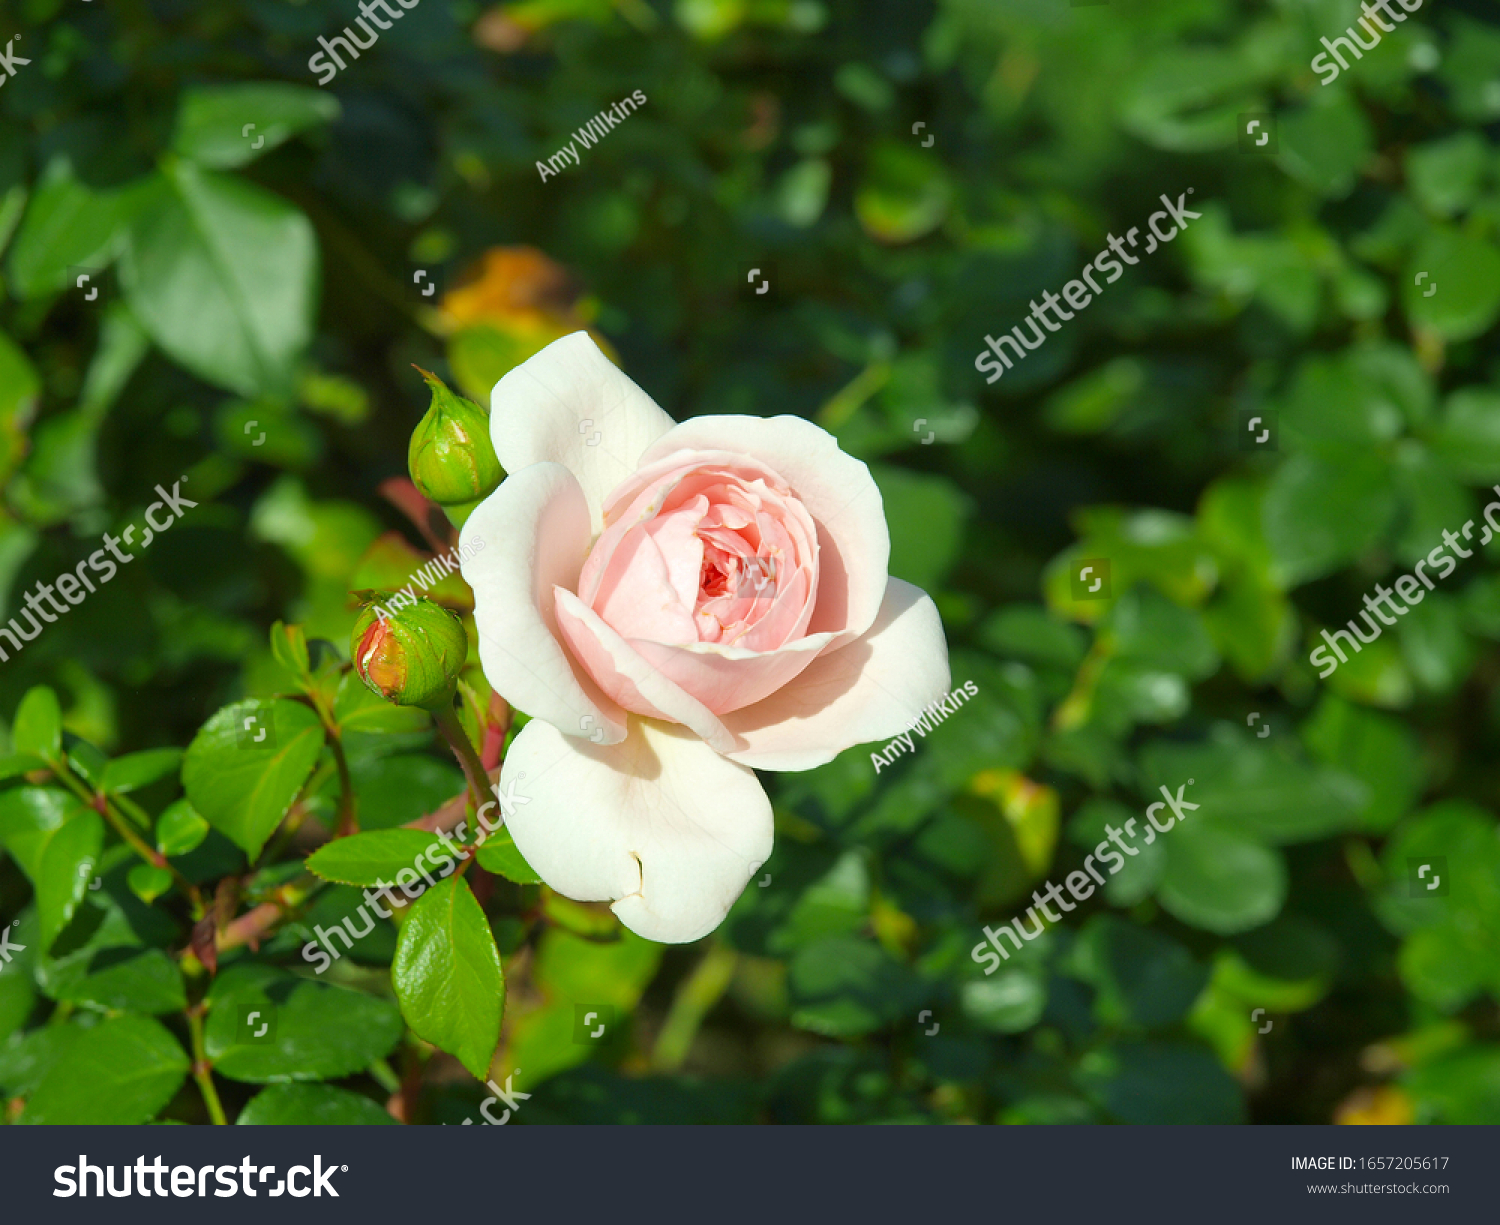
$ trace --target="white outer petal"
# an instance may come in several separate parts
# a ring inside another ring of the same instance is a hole
[[[946,642],[937,608],[926,594],[913,585],[891,577],[878,617],[869,631],[855,642],[824,654],[778,692],[747,708],[720,716],[724,725],[748,746],[729,755],[731,759],[759,770],[798,771],[820,766],[855,744],[887,739],[912,725],[927,706],[948,692],[951,681]]]
[[[624,711],[603,694],[565,648],[556,623],[554,587],[575,587],[590,540],[588,509],[576,479],[564,466],[550,463],[533,465],[511,475],[468,517],[460,536],[460,551],[467,552],[477,539],[484,548],[461,562],[461,573],[473,589],[481,666],[491,685],[513,706],[574,736],[592,737],[602,728],[605,743],[616,744],[625,737]]]
[[[513,781],[517,804],[505,821],[521,854],[549,886],[566,896],[583,901],[609,900],[622,923],[643,937],[665,943],[687,943],[714,931],[772,849],[773,827],[771,804],[752,771],[721,757],[685,728],[631,717],[625,741],[607,747],[567,738],[546,723],[532,722],[523,728],[506,755],[499,784],[504,795]]]
[[[670,416],[609,360],[584,330],[556,340],[503,376],[491,394],[491,434],[498,459],[511,475],[541,461],[561,463],[576,476],[587,500],[592,536],[602,531],[602,504],[609,493],[636,470],[642,452],[675,424]]]

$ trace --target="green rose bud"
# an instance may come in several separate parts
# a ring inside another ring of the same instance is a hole
[[[463,623],[454,613],[423,597],[391,608],[392,598],[387,596],[385,603],[369,603],[360,611],[351,640],[351,653],[356,671],[368,688],[395,704],[438,709],[451,700],[456,680],[466,660],[468,645]]]
[[[437,376],[417,368],[433,393],[429,409],[411,436],[407,461],[412,480],[423,495],[443,508],[459,508],[465,519],[467,510],[494,490],[505,475],[496,456],[490,436],[489,411],[453,393]]]

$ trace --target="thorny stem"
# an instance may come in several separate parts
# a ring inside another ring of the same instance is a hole
[[[212,1121],[215,1125],[227,1125],[227,1119],[212,1078],[211,1064],[207,1058],[204,1037],[203,1018],[207,1010],[207,1005],[201,1002],[186,1008],[185,1013],[188,1024],[193,1055],[192,1074],[199,1087]]]
[[[332,709],[310,677],[304,677],[305,695],[321,722],[340,779],[340,797],[334,837],[341,837],[359,832],[356,797],[341,737],[341,729]]]
[[[335,838],[357,833],[359,829],[356,806],[356,798],[345,752],[336,725],[329,729],[329,743],[338,769],[341,792],[339,806],[339,816],[335,832]]]
[[[288,844],[293,840],[309,814],[304,800],[300,799],[293,804],[273,841],[267,844],[257,862],[260,866],[277,862]]]
[[[141,827],[150,830],[152,826],[152,821],[149,815],[124,794],[116,794],[112,799],[120,808],[122,812],[136,821]]]
[[[79,781],[65,763],[58,763],[53,766],[53,774],[88,806],[101,815],[129,846],[150,866],[167,870],[176,886],[189,898],[196,919],[203,914],[203,903],[198,890],[168,861],[167,857],[144,842],[120,812],[102,792],[92,792]]]
[[[450,831],[460,824],[465,816],[469,802],[469,792],[467,788],[445,801],[434,811],[406,824],[405,828],[419,829],[429,832]]]
[[[476,811],[486,803],[489,790],[486,771],[450,705],[444,704],[434,712],[435,722],[453,750],[465,775]]]

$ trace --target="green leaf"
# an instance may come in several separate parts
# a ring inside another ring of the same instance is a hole
[[[135,190],[95,190],[77,180],[63,160],[51,164],[32,198],[9,255],[8,266],[13,287],[22,298],[33,298],[68,287],[69,269],[102,270],[113,260],[118,241],[133,210],[137,194]]]
[[[402,826],[436,810],[445,802],[464,791],[466,786],[462,773],[451,758],[445,762],[425,753],[356,758],[349,765],[359,802],[360,826],[366,830],[382,830]],[[390,711],[403,711],[410,708],[394,707],[377,698]]]
[[[370,899],[355,886],[330,885],[320,891],[310,907],[295,920],[285,925],[262,947],[266,956],[275,959],[285,956],[300,956],[300,964],[312,964],[319,973],[327,969],[327,962],[347,957],[362,964],[377,965],[387,972],[395,953],[397,928],[390,919],[381,919]],[[344,934],[353,940],[346,948]],[[324,939],[319,939],[318,931],[321,927]],[[331,934],[336,928],[342,935]]]
[[[881,142],[873,147],[869,162],[855,195],[855,214],[865,231],[883,243],[907,243],[922,237],[941,225],[949,210],[953,193],[951,181],[942,162],[923,150],[891,142]]]
[[[1461,524],[1472,517],[1472,496],[1452,475],[1452,466],[1444,463],[1430,449],[1408,444],[1397,449],[1392,476],[1406,505],[1395,547],[1396,556],[1409,568],[1424,559],[1441,537],[1443,531]]]
[[[65,742],[67,763],[74,773],[92,788],[96,789],[101,785],[104,772],[109,760],[105,754],[94,745],[69,733],[65,733]]]
[[[1424,689],[1439,693],[1451,692],[1468,676],[1477,653],[1475,645],[1464,632],[1462,607],[1458,599],[1444,592],[1431,591],[1398,622],[1397,631],[1402,657],[1412,677]]]
[[[38,930],[35,907],[28,907],[19,918],[12,920],[0,930],[7,942],[9,960],[0,972],[0,1052],[5,1052],[9,1038],[23,1028],[35,1005],[37,993],[33,975]],[[0,1071],[0,1088],[5,1085],[4,1074]],[[4,1063],[5,1055],[0,1053],[0,1066]]]
[[[1113,907],[1130,907],[1150,896],[1158,887],[1165,871],[1166,859],[1164,838],[1159,837],[1149,844],[1139,841],[1135,842],[1136,856],[1123,855],[1123,865],[1112,867],[1102,893]],[[1126,821],[1137,817],[1137,812],[1113,800],[1093,798],[1084,803],[1068,824],[1069,840],[1090,853],[1108,840],[1108,829],[1111,825],[1118,831],[1123,830]]]
[[[1467,209],[1477,195],[1489,156],[1487,144],[1479,133],[1467,131],[1412,147],[1407,154],[1407,177],[1413,195],[1426,209],[1444,216],[1451,216]]]
[[[1204,1047],[1142,1043],[1105,1047],[1088,1053],[1080,1060],[1075,1074],[1080,1086],[1090,1098],[1122,1122],[1141,1124],[1223,1124],[1244,1122],[1245,1110],[1239,1086]]]
[[[85,815],[89,810],[70,793],[55,787],[20,786],[0,792],[0,841],[34,885],[38,879],[45,850],[55,833],[66,823]]]
[[[518,884],[537,884],[542,880],[526,861],[517,848],[508,829],[503,826],[487,838],[478,849],[477,858],[481,867]]]
[[[185,940],[187,933],[160,908],[146,907],[125,887],[123,866],[135,860],[127,848],[116,848],[105,855],[116,862],[103,872],[101,888],[88,890],[74,916],[49,951],[39,953],[36,966],[36,982],[51,999],[102,1009],[157,1014],[180,1011],[186,1000],[184,979],[176,961],[164,949]]]
[[[1212,150],[1225,144],[1234,130],[1235,114],[1256,109],[1253,88],[1258,75],[1253,66],[1227,49],[1207,46],[1180,46],[1157,52],[1130,67],[1129,75],[1113,83],[1117,92],[1116,109],[1123,127],[1155,148],[1173,151]]]
[[[1470,340],[1486,332],[1500,314],[1500,251],[1491,243],[1455,229],[1434,230],[1408,259],[1402,292],[1406,312],[1413,324],[1430,329],[1448,341]],[[1426,274],[1420,282],[1416,276]]]
[[[870,468],[884,501],[891,534],[890,573],[930,592],[937,588],[959,556],[965,523],[972,510],[972,500],[949,479],[876,464]]]
[[[1442,800],[1400,824],[1380,854],[1389,885],[1378,901],[1379,914],[1388,927],[1408,935],[1397,958],[1401,976],[1413,995],[1446,1012],[1462,1007],[1482,991],[1500,995],[1500,840],[1496,839],[1494,817],[1468,801]],[[1435,863],[1442,891],[1430,894],[1416,887],[1415,871],[1422,862]]]
[[[106,1019],[90,1027],[67,1025],[50,1066],[29,1095],[18,1122],[44,1124],[137,1124],[149,1120],[171,1100],[187,1074],[190,1061],[180,1045],[160,1023],[140,1016],[126,1015]]]
[[[270,643],[273,656],[293,675],[300,678],[309,676],[311,669],[310,659],[306,637],[302,627],[295,625],[288,626],[279,620],[273,624],[270,633]]]
[[[1138,588],[1127,592],[1118,599],[1099,626],[1100,636],[1117,658],[1144,668],[1183,674],[1193,679],[1202,679],[1212,674],[1219,667],[1219,656],[1199,614],[1194,610],[1171,602],[1155,590]]]
[[[45,768],[47,763],[40,757],[33,754],[15,754],[0,757],[0,781],[16,777],[34,770]]]
[[[1070,676],[1084,658],[1088,645],[1087,637],[1078,627],[1051,617],[1042,609],[1033,605],[1009,604],[987,619],[980,627],[980,641],[991,650],[1003,656],[1023,660],[1036,666],[1055,669]]]
[[[1162,836],[1168,859],[1157,899],[1169,913],[1192,927],[1220,934],[1231,934],[1257,927],[1277,915],[1286,896],[1288,885],[1286,866],[1280,854],[1240,835],[1213,826],[1185,824]]]
[[[1360,557],[1375,546],[1395,516],[1397,502],[1385,461],[1378,455],[1354,453],[1327,461],[1305,454],[1292,456],[1279,468],[1267,492],[1264,505],[1264,528],[1283,583],[1291,587],[1328,573]]]
[[[236,1120],[237,1125],[308,1125],[331,1126],[356,1125],[395,1125],[397,1120],[369,1098],[332,1085],[298,1083],[273,1085],[263,1090],[246,1105]]]
[[[1384,832],[1402,817],[1420,794],[1425,777],[1421,747],[1413,730],[1400,720],[1371,711],[1330,694],[1324,696],[1310,718],[1300,728],[1305,744],[1320,760],[1353,776],[1365,787],[1365,798],[1359,809],[1361,828],[1373,832]]]
[[[575,1001],[610,1004],[626,1011],[635,1006],[660,964],[664,946],[640,937],[627,929],[617,928],[620,937],[612,942],[588,939],[559,927],[551,927],[543,936],[536,954],[535,977],[537,982],[558,995]]]
[[[1500,1115],[1500,1048],[1493,1044],[1474,1044],[1442,1056],[1411,1071],[1405,1079],[1405,1087],[1417,1104],[1417,1122],[1430,1122],[1450,1125],[1493,1124]]]
[[[959,1003],[965,1018],[982,1030],[998,1033],[1019,1033],[1035,1025],[1044,1012],[1048,996],[1045,983],[1036,973],[1021,969],[1003,970],[994,976],[964,982],[960,988]]]
[[[109,761],[102,773],[101,790],[112,793],[128,793],[177,772],[183,758],[183,751],[176,748],[160,748],[133,753]]]
[[[244,165],[275,149],[300,132],[336,119],[341,111],[337,98],[321,89],[290,84],[257,82],[218,86],[189,88],[182,96],[172,146],[174,153],[205,166],[222,169]]]
[[[371,886],[378,884],[391,885],[400,870],[437,872],[438,863],[426,859],[429,849],[435,846],[442,850],[442,843],[435,834],[419,830],[396,828],[360,833],[334,840],[315,851],[306,861],[306,868],[324,879],[352,885]],[[452,856],[445,853],[436,859],[452,861]]]
[[[40,923],[39,947],[48,949],[72,916],[94,877],[104,837],[104,823],[97,813],[87,811],[65,823],[53,833],[41,855],[35,885]]]
[[[316,714],[303,704],[283,699],[251,699],[221,709],[200,730],[187,751],[182,773],[185,790],[194,810],[254,859],[289,809],[312,770],[323,747],[324,732]]]
[[[193,808],[186,798],[175,801],[157,819],[155,834],[157,849],[168,856],[178,856],[187,854],[197,848],[209,834],[210,826]]]
[[[849,936],[833,936],[805,946],[793,957],[788,968],[788,982],[794,1008],[791,1019],[793,1026],[828,1036],[851,1037],[868,1034],[914,1012],[924,988],[910,970],[873,942]]]
[[[173,879],[171,874],[167,869],[148,864],[140,863],[131,868],[127,877],[129,886],[133,893],[143,901],[149,904],[172,888]]]
[[[1456,390],[1447,400],[1439,427],[1432,441],[1432,450],[1450,471],[1462,481],[1500,481],[1500,393],[1483,387],[1467,387]],[[1457,527],[1450,521],[1446,526]]]
[[[1151,1029],[1173,1025],[1185,1015],[1208,981],[1209,968],[1197,962],[1182,945],[1162,934],[1104,913],[1089,920],[1072,949],[1070,959],[1077,972],[1100,991],[1095,1006],[1101,1020],[1111,1024],[1124,1023]]]
[[[367,736],[378,739],[397,735],[412,736],[426,731],[430,721],[428,713],[420,708],[395,706],[373,693],[352,670],[342,678],[335,698],[334,716],[348,748],[353,749],[349,737]]]
[[[0,442],[1,474],[8,475],[13,465],[20,457],[15,438],[30,419],[35,407],[35,400],[41,389],[40,378],[24,350],[0,332]]]
[[[1373,152],[1374,143],[1371,125],[1361,108],[1345,90],[1328,92],[1318,91],[1312,94],[1313,104],[1280,116],[1277,163],[1291,175],[1324,197],[1343,198],[1353,189],[1358,173]]]
[[[62,721],[60,707],[55,692],[46,686],[36,686],[27,691],[17,708],[12,730],[12,742],[15,752],[38,756],[49,762],[58,762],[61,758]]]
[[[128,302],[154,341],[175,361],[212,384],[246,395],[292,392],[295,366],[311,337],[318,283],[318,251],[311,225],[301,213],[257,186],[180,162],[153,182],[146,204],[131,225],[121,260],[121,274]]]
[[[396,1007],[388,1001],[338,987],[313,982],[261,965],[237,965],[219,975],[209,992],[210,1013],[205,1034],[206,1048],[217,1072],[231,1079],[255,1083],[332,1079],[352,1075],[388,1054],[401,1039],[401,1019]],[[269,1028],[259,1039],[255,1036],[263,1024]],[[261,1014],[250,1023],[251,1012]]]
[[[1184,824],[1211,824],[1264,842],[1295,843],[1310,841],[1355,827],[1357,810],[1366,797],[1363,790],[1344,775],[1308,764],[1280,737],[1262,739],[1248,731],[1219,725],[1208,741],[1193,744],[1157,742],[1144,748],[1139,763],[1145,779],[1164,780],[1167,791],[1174,795],[1189,778],[1197,781],[1183,788],[1184,800],[1201,805],[1198,811],[1189,810]],[[1176,828],[1159,836],[1168,842],[1176,837]],[[1153,801],[1165,798],[1159,790],[1150,794]]]
[[[391,975],[402,1013],[411,1029],[421,1037],[457,1057],[476,1078],[484,1080],[499,1040],[504,1001],[504,981],[499,954],[489,924],[465,881],[450,877],[419,897],[403,923]]]

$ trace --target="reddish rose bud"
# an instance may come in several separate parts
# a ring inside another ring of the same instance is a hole
[[[451,699],[454,687],[467,655],[467,638],[460,618],[430,600],[419,599],[414,603],[388,612],[377,602],[363,608],[352,632],[351,651],[355,669],[365,685],[394,704],[434,708]]]

